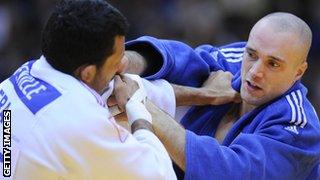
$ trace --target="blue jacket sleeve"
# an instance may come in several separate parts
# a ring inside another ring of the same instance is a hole
[[[162,40],[147,36],[145,36],[126,43],[126,49],[137,51],[146,57],[147,55],[148,66],[159,66],[152,68],[157,69],[146,77],[148,79],[156,79],[163,78],[172,83],[183,85],[198,87],[206,80],[211,71],[215,71],[220,70],[229,71],[234,74],[240,70],[242,56],[245,44],[244,42],[234,43],[226,46],[216,47],[209,45],[203,45],[194,49],[182,42],[170,40]]]

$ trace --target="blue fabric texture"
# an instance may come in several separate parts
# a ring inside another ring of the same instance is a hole
[[[186,164],[184,179],[233,179],[237,178],[248,179],[320,179],[320,129],[319,120],[313,107],[307,98],[307,90],[299,80],[287,92],[273,100],[259,107],[239,118],[229,131],[221,145],[213,138],[220,121],[231,107],[232,103],[216,106],[193,106],[180,122],[187,129],[185,150]],[[168,40],[162,40],[151,37],[145,36],[126,43],[128,48],[137,44],[143,44],[151,46],[155,53],[160,53],[162,64],[159,71],[145,78],[154,79],[163,78],[172,83],[189,86],[200,87],[212,71],[222,70],[231,72],[234,76],[231,86],[239,92],[241,84],[241,72],[242,55],[247,42],[238,42],[219,47],[208,45],[203,45],[194,49],[181,42]]]

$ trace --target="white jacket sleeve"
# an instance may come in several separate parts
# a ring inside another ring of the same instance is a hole
[[[158,138],[152,133],[146,130],[138,130],[132,135],[126,130],[115,123],[111,117],[106,125],[100,124],[100,128],[104,126],[104,129],[97,128],[92,129],[90,135],[81,138],[83,142],[76,148],[79,153],[78,157],[82,160],[77,161],[76,166],[86,166],[89,175],[97,177],[93,179],[163,179],[169,180],[176,179],[176,176],[172,166],[172,162],[168,154]]]
[[[46,112],[40,120],[34,125],[26,146],[20,156],[15,178],[18,179],[96,179],[137,179],[141,180],[160,179],[176,179],[176,177],[169,156],[157,137],[145,130],[137,130],[133,135],[116,123],[113,118],[108,112],[108,110],[100,106],[94,106],[88,105],[84,109],[80,110],[81,103],[73,104],[80,111],[60,114],[61,118],[56,120],[52,118],[57,111]],[[67,106],[69,101],[65,101]],[[76,117],[73,115],[77,113]]]
[[[165,175],[165,179],[176,179],[176,176],[172,168],[172,163],[170,158],[164,146],[163,145],[155,135],[151,132],[147,130],[141,129],[139,130],[137,130],[133,135],[137,140],[138,141],[143,144],[147,144],[154,152],[157,157],[158,165],[158,170],[159,170],[161,174]]]
[[[175,96],[174,91],[170,83],[165,80],[161,79],[152,81],[147,81],[149,80],[142,79],[142,82],[146,90],[148,99],[149,99],[157,106],[164,111],[168,113],[171,117],[175,117],[176,105]]]

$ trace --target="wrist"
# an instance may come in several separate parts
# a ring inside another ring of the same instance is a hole
[[[131,132],[133,133],[140,129],[144,129],[150,131],[154,133],[154,130],[151,123],[145,120],[141,119],[134,121],[131,126]]]
[[[149,122],[150,123],[152,123],[152,119],[151,115],[147,110],[145,106],[142,102],[135,101],[133,100],[129,100],[125,107],[126,107],[126,111],[128,119],[128,122],[130,126],[136,121],[142,119]]]

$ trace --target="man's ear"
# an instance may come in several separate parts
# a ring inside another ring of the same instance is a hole
[[[85,83],[89,85],[92,84],[93,81],[97,71],[97,69],[95,65],[85,65],[83,66],[82,66],[76,69],[75,74],[76,77],[81,80]]]
[[[303,63],[299,65],[296,76],[295,80],[297,81],[297,80],[301,79],[301,78],[305,72],[308,67],[308,64],[305,60]]]

